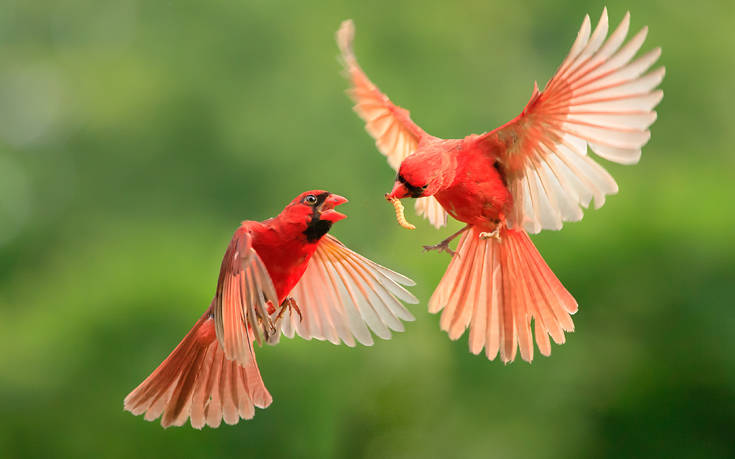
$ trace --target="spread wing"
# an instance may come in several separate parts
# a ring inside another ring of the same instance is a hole
[[[511,226],[524,228],[532,234],[544,229],[560,229],[563,221],[578,221],[583,215],[580,205],[587,208],[593,197],[597,208],[604,204],[605,195],[617,192],[617,183],[603,168],[587,155],[587,145],[600,157],[622,164],[635,164],[640,159],[641,149],[650,138],[649,126],[657,119],[653,108],[662,100],[663,92],[655,89],[662,80],[665,72],[664,67],[645,73],[659,58],[661,51],[659,47],[633,60],[646,38],[647,28],[643,29],[623,45],[629,26],[629,12],[607,40],[608,18],[605,9],[595,30],[590,34],[590,18],[586,16],[569,54],[541,93],[535,85],[531,99],[521,114],[515,119],[484,137],[505,148],[499,159],[514,199],[514,208],[508,220]]]
[[[227,360],[234,360],[246,367],[255,361],[252,345],[253,339],[261,344],[264,338],[269,339],[277,335],[275,328],[271,322],[267,311],[269,304],[278,305],[277,294],[264,264],[253,248],[250,233],[242,226],[236,233],[227,249],[223,260],[214,301],[214,316],[216,336]]]
[[[336,37],[341,52],[345,73],[351,84],[348,93],[355,103],[354,110],[365,122],[367,132],[375,139],[378,149],[387,159],[391,167],[397,172],[402,161],[415,151],[421,140],[433,138],[412,121],[407,110],[396,105],[369,80],[358,64],[352,48],[354,33],[354,26],[351,20],[346,20],[341,25]],[[416,207],[417,213],[425,217],[437,228],[446,225],[447,214],[434,197],[417,198]]]
[[[335,344],[343,342],[349,346],[355,346],[355,340],[365,345],[373,345],[371,331],[382,339],[389,339],[392,331],[404,331],[403,321],[413,321],[414,317],[400,302],[415,304],[419,301],[400,285],[413,286],[413,281],[360,255],[346,247],[334,237],[328,235],[323,237],[304,274],[291,293],[301,311],[301,317],[289,309],[283,314],[282,329],[285,336],[293,337],[295,333],[306,339],[327,340]]]

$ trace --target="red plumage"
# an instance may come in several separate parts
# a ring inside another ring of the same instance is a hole
[[[535,83],[530,100],[519,116],[489,133],[448,140],[431,136],[411,120],[408,111],[393,104],[363,73],[351,48],[355,30],[351,21],[344,21],[337,36],[357,114],[366,122],[366,128],[398,174],[392,191],[385,196],[390,200],[417,197],[416,210],[438,228],[446,223],[447,214],[468,225],[433,248],[452,252],[447,245],[455,237],[464,232],[454,258],[429,303],[430,312],[442,311],[441,326],[455,340],[470,327],[470,350],[477,354],[484,348],[489,360],[499,354],[504,363],[513,360],[518,347],[524,360],[533,360],[532,321],[537,344],[542,355],[550,354],[549,335],[557,343],[564,342],[564,331],[574,330],[570,315],[577,311],[577,303],[550,270],[526,234],[546,229],[560,229],[564,221],[580,221],[583,209],[594,199],[597,208],[603,204],[605,195],[617,192],[615,180],[587,154],[588,145],[601,158],[625,164],[636,163],[650,135],[648,128],[657,118],[654,109],[664,94],[656,88],[665,74],[663,67],[644,74],[660,56],[660,48],[633,59],[646,37],[646,27],[624,44],[629,26],[629,13],[608,38],[608,13],[605,9],[593,32],[587,15],[570,52],[541,93]]]
[[[353,252],[327,234],[332,224],[346,217],[333,208],[347,201],[343,197],[319,190],[299,194],[278,216],[262,222],[244,221],[236,231],[223,257],[215,296],[210,306],[180,343],[152,374],[125,398],[124,408],[134,414],[145,414],[146,421],[160,417],[162,426],[181,425],[190,417],[193,428],[218,427],[222,420],[229,424],[254,417],[254,406],[265,408],[273,401],[264,384],[255,358],[253,341],[276,344],[282,331],[291,338],[295,330],[302,337],[322,339],[354,345],[354,338],[367,345],[373,344],[368,328],[379,336],[389,339],[391,330],[403,331],[401,320],[414,320],[399,300],[416,303],[415,298],[399,285],[413,285],[412,281]],[[325,275],[331,282],[322,282]]]

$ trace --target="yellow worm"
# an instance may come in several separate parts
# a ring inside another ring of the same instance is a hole
[[[404,207],[399,199],[395,198],[388,198],[386,195],[386,199],[388,199],[394,207],[396,215],[396,219],[399,225],[405,229],[414,230],[416,227],[408,222],[407,221],[404,215]]]

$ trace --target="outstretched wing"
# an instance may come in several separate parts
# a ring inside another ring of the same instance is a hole
[[[629,26],[630,16],[627,12],[622,22],[608,38],[608,16],[605,8],[597,26],[590,35],[590,18],[586,16],[570,52],[541,93],[535,85],[531,99],[521,114],[514,120],[484,136],[489,141],[501,147],[500,161],[514,199],[514,207],[509,219],[510,226],[524,228],[532,234],[544,229],[561,229],[563,221],[578,221],[583,215],[580,205],[587,208],[593,197],[597,208],[604,204],[605,195],[617,192],[617,183],[605,170],[587,155],[587,145],[600,157],[622,164],[635,164],[640,159],[641,149],[650,138],[649,126],[657,119],[653,108],[662,100],[663,92],[655,89],[662,80],[666,70],[662,67],[643,75],[659,58],[661,50],[657,48],[632,61],[646,38],[647,28],[643,29],[623,45]]]
[[[270,277],[262,261],[253,248],[250,234],[246,227],[240,227],[228,247],[223,260],[214,301],[214,312],[215,328],[217,339],[223,350],[225,358],[236,361],[246,368],[254,359],[252,343],[255,339],[260,345],[265,337],[265,340],[278,335],[268,315],[268,303],[278,306],[278,298]]]
[[[367,132],[375,139],[378,149],[387,159],[392,168],[397,171],[402,161],[415,151],[421,141],[433,138],[412,121],[408,111],[396,105],[369,80],[358,64],[352,48],[354,33],[354,26],[351,20],[345,20],[341,25],[336,37],[341,53],[346,75],[352,85],[348,93],[355,103],[354,110],[365,122]],[[416,209],[419,215],[425,216],[437,228],[446,224],[447,214],[434,197],[419,198],[416,203]]]
[[[419,301],[400,285],[413,286],[413,281],[358,254],[345,246],[333,236],[328,235],[323,237],[304,274],[291,293],[301,311],[301,318],[290,310],[286,311],[283,316],[282,329],[285,336],[293,337],[295,333],[306,339],[327,340],[335,344],[343,342],[349,346],[355,346],[355,340],[365,345],[373,345],[373,340],[370,330],[380,338],[387,339],[391,338],[391,331],[404,331],[403,321],[413,321],[414,317],[400,302],[415,304]]]

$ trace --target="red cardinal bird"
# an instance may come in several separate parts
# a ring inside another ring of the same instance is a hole
[[[633,60],[647,35],[646,27],[624,44],[629,26],[629,13],[609,38],[606,9],[593,33],[586,15],[571,51],[541,93],[535,83],[531,98],[519,117],[488,133],[447,140],[431,136],[411,120],[408,111],[393,104],[363,73],[352,50],[354,31],[352,21],[344,21],[337,35],[357,112],[392,167],[398,171],[394,188],[386,197],[398,205],[397,198],[417,198],[416,209],[438,228],[446,223],[446,213],[468,225],[431,249],[450,251],[447,243],[463,232],[456,254],[431,298],[428,309],[434,313],[443,310],[440,323],[451,339],[458,339],[469,326],[469,349],[477,355],[483,348],[491,361],[499,354],[503,362],[513,361],[518,347],[522,358],[530,362],[533,357],[532,319],[536,342],[542,355],[551,354],[549,335],[558,344],[565,342],[564,332],[574,328],[570,315],[577,311],[577,303],[547,266],[527,235],[545,229],[560,230],[564,221],[579,221],[593,197],[597,208],[604,203],[605,196],[619,190],[613,178],[587,154],[587,145],[600,157],[622,164],[635,164],[651,134],[648,129],[657,117],[653,109],[662,99],[663,92],[655,89],[664,77],[664,67],[643,75],[661,55],[659,47]]]
[[[355,339],[366,346],[373,343],[369,329],[383,339],[391,338],[390,330],[404,331],[401,320],[412,321],[414,316],[399,302],[415,303],[419,301],[400,285],[414,285],[413,281],[371,261],[352,251],[327,233],[333,224],[346,217],[333,208],[348,201],[339,195],[317,190],[303,193],[296,198],[277,216],[262,222],[246,221],[238,228],[224,255],[215,296],[210,306],[180,343],[155,371],[124,399],[124,408],[136,415],[145,413],[145,419],[151,421],[162,415],[161,424],[165,427],[184,424],[189,417],[193,428],[218,427],[223,419],[228,425],[254,416],[254,406],[265,408],[273,401],[263,382],[255,358],[253,341],[275,344],[279,337],[279,327],[289,338],[296,332],[307,340],[313,338],[355,346]]]

